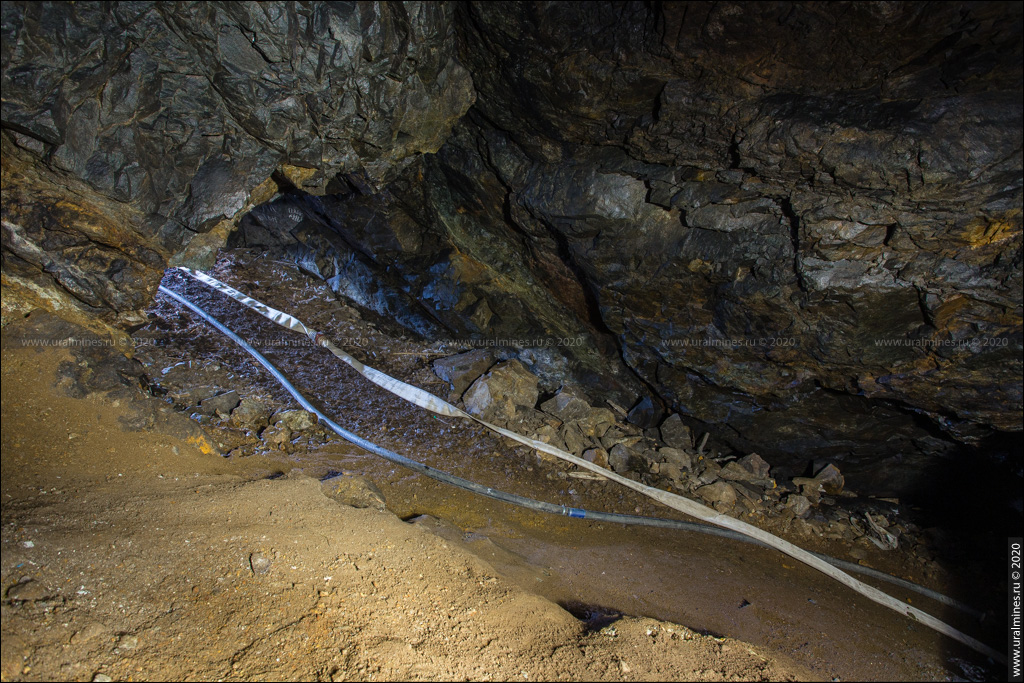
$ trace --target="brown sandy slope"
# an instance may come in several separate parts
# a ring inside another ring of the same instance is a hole
[[[506,582],[487,564],[460,547],[383,511],[346,507],[327,497],[319,481],[300,475],[268,480],[216,455],[197,425],[97,361],[107,352],[28,348],[16,342],[18,323],[5,329],[2,365],[2,680],[273,679],[678,680],[797,680],[811,678],[807,670],[741,642],[700,635],[673,624],[628,616],[594,632],[559,606]]]

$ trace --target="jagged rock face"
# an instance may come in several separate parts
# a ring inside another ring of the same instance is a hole
[[[435,3],[196,3],[182,2],[60,3],[4,2],[2,13],[3,230],[5,308],[16,308],[26,302],[129,322],[151,297],[167,261],[201,258],[222,245],[233,218],[273,196],[279,183],[321,194],[332,187],[379,186],[418,153],[436,151],[475,98],[470,77],[454,58],[453,7]]]
[[[461,56],[473,74],[496,73],[501,77],[476,80],[480,99],[464,126],[441,152],[433,185],[471,185],[478,204],[504,205],[527,260],[555,254],[596,302],[601,324],[614,335],[628,364],[673,407],[707,423],[725,425],[737,441],[793,452],[938,449],[931,435],[908,415],[924,414],[956,440],[970,441],[992,429],[1021,429],[1021,13],[1004,5],[712,3],[665,4],[660,15],[639,4],[473,4],[467,7]]]
[[[570,375],[597,398],[605,392],[620,402],[648,393],[735,443],[769,455],[936,453],[999,431],[1020,431],[1022,404],[1022,131],[1021,10],[1009,3],[477,3],[115,5],[112,13],[77,3],[45,11],[8,2],[3,12],[4,280],[37,292],[71,292],[88,312],[135,310],[146,300],[166,259],[194,259],[221,244],[235,217],[286,185],[298,189],[249,214],[236,243],[280,245],[342,292],[426,335],[569,341],[519,354],[548,390]]]

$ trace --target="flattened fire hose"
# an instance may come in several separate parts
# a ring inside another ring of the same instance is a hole
[[[829,563],[826,559],[740,520],[718,513],[695,501],[633,481],[553,446],[518,434],[480,419],[419,388],[402,382],[366,365],[337,347],[324,335],[308,328],[296,318],[268,306],[203,273],[186,268],[180,268],[188,275],[224,293],[282,326],[305,334],[316,344],[324,347],[369,380],[404,399],[438,414],[473,420],[502,435],[601,475],[695,518],[752,539],[762,545],[776,549],[803,563],[815,568],[875,602],[900,613],[954,639],[999,662],[1006,662],[1005,656],[985,644],[932,616],[858,580]],[[440,471],[387,450],[345,430],[327,417],[299,393],[276,367],[240,337],[200,308],[166,287],[160,286],[161,291],[192,310],[242,347],[262,364],[304,408],[315,414],[342,438],[400,465],[435,478],[444,475],[442,480],[470,491],[515,504],[514,496]],[[596,513],[530,500],[530,507],[568,516],[598,519]]]

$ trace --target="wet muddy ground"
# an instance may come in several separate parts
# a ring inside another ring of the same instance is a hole
[[[237,425],[224,413],[195,414],[226,461],[271,476],[296,470],[320,479],[339,472],[364,474],[382,490],[390,510],[406,520],[419,516],[440,535],[462,542],[507,577],[587,618],[622,613],[673,621],[702,632],[737,638],[785,655],[826,679],[980,679],[992,673],[983,657],[844,588],[820,574],[776,552],[698,534],[590,522],[547,515],[471,495],[397,467],[320,429],[304,430],[275,443],[259,436],[259,425]],[[347,429],[408,457],[489,486],[538,499],[587,509],[674,518],[683,516],[613,483],[574,478],[569,465],[547,461],[467,420],[434,416],[372,385],[323,349],[178,272],[170,271],[163,283],[207,310],[268,356],[311,401]],[[410,338],[384,320],[339,301],[324,283],[306,276],[293,265],[248,249],[227,251],[210,274],[269,305],[292,314],[367,364],[446,398],[449,386],[433,374],[429,362],[465,349]],[[134,333],[136,356],[146,367],[154,392],[184,410],[228,389],[258,401],[271,412],[298,407],[291,398],[246,352],[162,294],[152,309],[150,323]],[[770,529],[803,547],[881,569],[971,602],[987,596],[963,590],[970,563],[951,566],[939,557],[922,558],[822,537],[801,526]],[[883,585],[886,590],[976,636],[991,635],[984,625],[918,595]],[[892,506],[894,514],[913,515],[912,511]]]

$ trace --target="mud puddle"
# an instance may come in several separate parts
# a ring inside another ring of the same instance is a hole
[[[297,469],[319,478],[342,471],[364,475],[381,487],[391,511],[465,544],[507,577],[587,618],[624,614],[648,616],[766,646],[831,679],[975,679],[984,663],[972,652],[861,597],[776,552],[696,534],[612,525],[545,515],[459,491],[390,464],[326,433],[312,431],[273,445],[257,437],[256,431],[215,414],[196,415],[228,460],[255,477]],[[191,299],[260,349],[314,404],[351,431],[409,457],[488,486],[538,499],[588,509],[675,518],[683,517],[613,483],[572,478],[569,465],[542,461],[532,452],[467,421],[431,415],[372,385],[324,350],[179,273],[170,271],[163,284]],[[446,398],[448,387],[431,372],[430,361],[462,350],[406,337],[383,320],[337,300],[326,285],[301,273],[294,265],[262,256],[254,250],[232,250],[225,253],[211,274],[271,306],[291,313],[361,360],[389,374]],[[166,297],[158,297],[150,324],[136,332],[137,356],[147,367],[155,390],[182,407],[197,397],[183,394],[235,390],[240,397],[255,397],[272,411],[297,408],[285,391],[245,352]],[[871,565],[945,591],[948,577],[917,575],[880,550],[866,558]],[[922,597],[884,586],[885,590],[971,633],[978,630],[971,621]],[[801,546],[847,559],[848,546],[818,538],[789,538]]]

